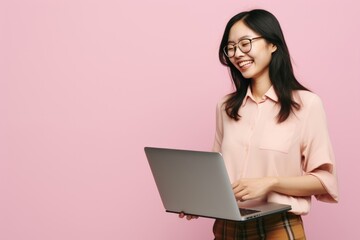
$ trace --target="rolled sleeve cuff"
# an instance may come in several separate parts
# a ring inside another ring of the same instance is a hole
[[[324,187],[327,192],[328,193],[317,195],[315,195],[316,199],[320,201],[331,203],[337,203],[339,195],[338,196],[338,191],[336,175],[327,171],[321,170],[317,170],[309,173],[307,173],[314,176],[318,178]]]

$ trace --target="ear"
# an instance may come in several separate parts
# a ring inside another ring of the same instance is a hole
[[[271,52],[273,53],[277,50],[277,46],[274,44],[270,44],[272,45],[271,48]]]

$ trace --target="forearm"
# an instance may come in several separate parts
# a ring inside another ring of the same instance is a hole
[[[326,190],[319,179],[312,175],[303,175],[305,176],[291,177],[274,177],[273,182],[271,189],[273,192],[277,192],[283,194],[293,196],[306,196],[317,195],[326,193]]]

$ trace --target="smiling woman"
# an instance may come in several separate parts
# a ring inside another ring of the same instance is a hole
[[[313,195],[319,200],[330,202],[337,202],[338,196],[334,159],[327,129],[325,115],[320,98],[300,84],[294,76],[289,53],[279,22],[270,12],[258,9],[237,14],[228,22],[220,45],[219,54],[221,63],[230,68],[231,75],[236,91],[225,97],[218,103],[216,133],[213,151],[222,153],[233,188],[234,195],[239,202],[258,201],[283,203],[291,205],[292,209],[287,213],[274,214],[249,222],[239,222],[217,219],[213,229],[216,240],[243,239],[306,239],[301,215],[309,213],[311,196]]]

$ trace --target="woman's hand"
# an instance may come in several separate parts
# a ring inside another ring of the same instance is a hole
[[[268,177],[263,178],[243,179],[235,181],[232,185],[233,189],[233,191],[237,200],[243,201],[266,197],[267,194],[272,191],[274,184],[276,184],[276,178]]]
[[[180,219],[181,218],[187,217],[186,218],[187,220],[198,219],[198,216],[191,215],[187,215],[182,212],[179,214]]]

